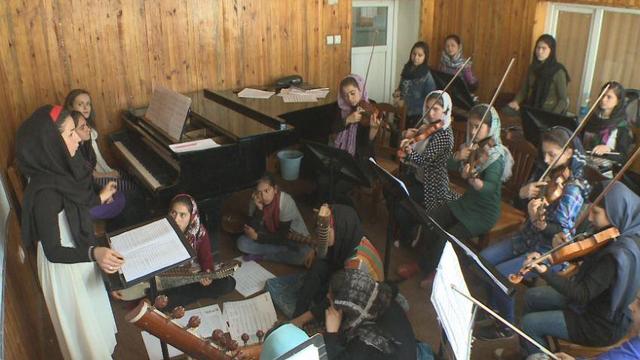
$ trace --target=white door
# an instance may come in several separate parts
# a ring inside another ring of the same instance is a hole
[[[392,93],[392,86],[391,81],[394,51],[392,47],[394,10],[394,0],[367,1],[366,0],[353,1],[352,22],[352,41],[351,72],[367,78],[366,86],[370,98],[379,102],[390,102]],[[367,77],[367,67],[369,67],[369,72]]]

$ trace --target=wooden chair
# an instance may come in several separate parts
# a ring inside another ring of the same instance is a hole
[[[591,347],[579,345],[566,340],[554,338],[550,336],[547,336],[547,340],[550,345],[550,350],[553,352],[563,352],[577,358],[595,358],[599,355],[620,346],[631,338],[629,334],[616,343],[612,345],[604,347]]]
[[[518,138],[512,139],[504,138],[502,140],[504,145],[509,149],[514,160],[514,164],[511,178],[503,185],[503,199],[506,198],[511,201],[517,197],[521,186],[526,183],[531,175],[537,156],[537,149],[530,143],[523,138]]]
[[[396,154],[397,148],[391,145],[392,136],[394,136],[393,131],[381,126],[374,140],[375,161],[383,168],[392,174],[398,174],[399,170],[399,162],[396,158]],[[369,202],[368,208],[372,211],[372,222],[376,221],[378,217],[378,207],[383,199],[383,189],[381,183],[376,182],[369,188],[359,187],[355,189],[354,194],[358,199],[368,198]],[[406,114],[405,106],[397,106],[387,103],[376,103],[376,107],[382,111],[382,116],[386,119],[391,119],[392,126],[398,124],[397,129],[400,131],[404,130]]]

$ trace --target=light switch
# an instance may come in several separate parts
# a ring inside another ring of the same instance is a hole
[[[327,45],[333,45],[334,43],[334,36],[332,35],[327,35],[326,37],[326,41]]]
[[[341,44],[341,35],[334,35],[334,44]]]
[[[334,5],[338,3],[338,0],[328,0],[328,5]]]

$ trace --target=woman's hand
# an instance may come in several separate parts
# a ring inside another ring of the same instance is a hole
[[[420,129],[414,128],[407,128],[403,133],[403,137],[406,139],[411,139],[415,137],[419,130]]]
[[[410,139],[403,139],[400,144],[400,148],[404,151],[406,155],[409,155],[414,152],[413,151],[412,140]]]
[[[529,201],[527,206],[529,218],[533,220],[538,218],[538,212],[541,206],[544,206],[544,203],[542,199],[538,198],[535,198]]]
[[[555,234],[552,240],[552,244],[553,248],[555,248],[569,241],[568,235],[563,232],[558,232],[560,233]]]
[[[516,111],[519,111],[520,107],[517,101],[514,100],[510,102],[509,101],[508,106],[511,108]]]
[[[257,209],[261,211],[263,210],[264,205],[262,201],[262,199],[258,192],[253,192],[252,197],[252,198]]]
[[[575,360],[575,358],[563,352],[562,352],[554,354],[558,357],[559,360]]]
[[[611,152],[612,149],[606,145],[596,145],[592,150],[592,154],[597,155],[603,155],[603,154]]]
[[[119,291],[113,291],[109,293],[114,299],[124,301],[123,296],[122,298],[122,293]]]
[[[483,188],[483,180],[477,177],[471,177],[473,178],[469,178],[468,181],[470,185],[474,190],[479,191]]]
[[[523,199],[529,199],[540,196],[540,187],[543,186],[547,185],[547,183],[542,181],[540,182],[532,182],[520,188],[519,193],[520,198]]]
[[[339,330],[342,318],[342,311],[335,308],[332,303],[330,307],[325,310],[325,319],[326,329],[327,333],[337,333]]]
[[[361,108],[358,108],[357,110],[353,112],[345,119],[346,121],[346,125],[357,123],[359,123],[362,118],[362,113],[365,111]]]
[[[245,224],[243,230],[245,235],[251,239],[255,241],[257,241],[258,235],[255,229],[252,227],[246,224]]]
[[[545,265],[541,264],[542,263],[533,264],[533,261],[540,258],[541,254],[537,252],[533,252],[528,254],[524,263],[524,267],[530,267],[535,270],[539,273],[541,274],[545,273],[548,269],[549,268]]]
[[[211,278],[204,278],[200,280],[200,284],[205,287],[211,285],[211,284],[213,281],[213,279]],[[208,273],[212,272],[208,269],[204,272]]]
[[[117,189],[117,185],[115,181],[109,181],[103,188],[100,192],[99,197],[100,195],[101,204],[104,204],[109,203],[113,201],[113,195],[116,193]]]
[[[462,169],[461,172],[461,177],[464,179],[469,179],[471,175],[471,165],[469,164],[465,164]]]
[[[109,248],[105,247],[95,247],[93,251],[94,257],[98,265],[104,273],[111,274],[117,272],[121,268],[124,263],[124,259],[122,255],[115,251]]]
[[[461,149],[457,151],[454,155],[454,159],[458,161],[464,161],[468,159],[471,153],[472,149],[466,144],[464,144]]]

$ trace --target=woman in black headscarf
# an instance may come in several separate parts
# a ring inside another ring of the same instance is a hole
[[[550,34],[543,34],[536,42],[536,46],[532,58],[532,62],[529,67],[525,81],[514,100],[509,103],[508,107],[516,111],[520,110],[520,105],[525,104],[532,107],[560,114],[566,112],[568,105],[567,85],[570,80],[569,74],[564,65],[558,62],[556,56],[556,40]]]
[[[376,280],[382,280],[381,267],[381,261],[378,253],[365,236],[358,216],[354,209],[344,205],[335,204],[331,206],[332,218],[328,239],[328,250],[325,259],[316,258],[309,271],[304,275],[302,287],[298,293],[298,298],[296,304],[293,323],[300,326],[314,319],[323,319],[324,311],[329,305],[326,299],[326,295],[330,278],[335,272],[347,267],[364,269]]]
[[[97,246],[93,233],[93,226],[89,214],[90,207],[109,201],[115,192],[115,186],[107,187],[98,195],[92,189],[91,173],[87,171],[81,158],[76,154],[80,140],[75,131],[73,119],[61,107],[47,105],[36,110],[18,129],[16,144],[17,162],[21,171],[29,180],[25,193],[22,216],[22,238],[26,248],[37,243],[37,259],[39,280],[64,359],[102,359],[110,357],[116,344],[115,334],[116,328],[108,297],[100,272],[116,273],[124,262],[122,256],[108,248]]]
[[[365,272],[353,269],[349,269],[336,272],[331,279],[328,297],[332,304],[326,311],[326,332],[324,337],[329,358],[333,360],[345,359],[359,360],[416,359],[416,340],[410,323],[405,313],[395,299],[397,292],[397,287],[384,283],[379,283],[375,281]]]

